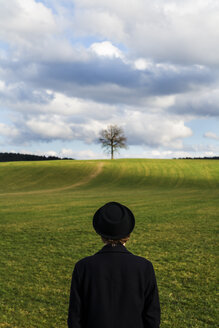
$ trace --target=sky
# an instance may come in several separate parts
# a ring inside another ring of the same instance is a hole
[[[215,0],[51,0],[0,0],[0,152],[14,152],[84,159],[96,159],[109,158],[98,142],[100,131],[111,124],[116,124],[122,128],[127,139],[128,149],[122,149],[115,158],[162,158],[219,156],[219,1]]]

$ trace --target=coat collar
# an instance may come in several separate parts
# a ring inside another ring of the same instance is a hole
[[[122,245],[111,246],[113,245],[107,244],[104,246],[103,246],[101,250],[96,253],[96,254],[107,253],[124,253],[131,254],[133,253],[129,252],[125,246],[121,244]]]

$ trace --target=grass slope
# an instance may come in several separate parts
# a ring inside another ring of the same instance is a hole
[[[92,225],[92,216],[96,209],[108,201],[118,201],[126,205],[135,213],[136,225],[126,248],[135,254],[148,258],[154,265],[157,277],[162,309],[162,328],[173,327],[179,328],[186,327],[217,327],[216,306],[216,268],[217,223],[219,212],[218,200],[219,196],[219,166],[217,161],[187,160],[160,160],[126,159],[128,160],[28,162],[0,163],[0,246],[1,250],[0,281],[0,327],[26,328],[66,327],[69,291],[72,271],[76,261],[83,257],[94,254],[103,246],[99,236],[94,231]]]

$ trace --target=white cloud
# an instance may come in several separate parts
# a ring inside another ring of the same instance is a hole
[[[63,158],[68,157],[68,158],[72,158],[80,160],[87,159],[100,159],[107,158],[106,156],[101,153],[95,152],[93,150],[87,149],[88,150],[75,151],[71,149],[67,149],[63,148],[59,153],[59,156]]]
[[[19,135],[19,131],[16,127],[5,124],[4,123],[0,123],[0,137],[2,136],[10,138],[8,139],[15,138]]]
[[[39,117],[34,117],[26,121],[26,126],[33,135],[37,135],[39,138],[46,139],[52,139],[69,140],[73,138],[74,136],[71,126],[66,123],[62,121],[62,118],[56,115],[52,116],[52,117],[44,115],[40,115]]]
[[[207,138],[214,139],[215,140],[219,140],[219,135],[218,135],[215,133],[209,131],[209,132],[204,133],[204,137]]]
[[[173,106],[177,97],[176,95],[165,95],[161,96],[148,97],[147,102],[148,107],[153,107],[157,109],[157,110],[162,109],[164,109]]]
[[[45,155],[48,156],[53,156],[57,157],[58,155],[56,151],[50,150],[46,152]]]
[[[0,0],[0,39],[9,45],[8,52],[11,52],[11,56],[14,62],[26,60],[38,62],[43,60],[51,62],[57,60],[70,61],[74,58],[80,58],[80,60],[86,60],[87,55],[82,46],[74,47],[74,49],[65,36],[65,29],[69,27],[69,23],[66,23],[60,12],[60,16],[53,13],[51,8],[46,7],[43,3],[32,0],[12,0],[8,1]],[[7,57],[5,51],[1,53],[3,57]],[[29,65],[27,70],[30,70]]]
[[[10,0],[10,5],[8,1],[0,0],[1,11],[0,12],[0,36],[8,42],[12,42],[24,44],[36,42],[36,40],[40,41],[42,37],[43,41],[46,35],[47,36],[52,33],[57,32],[58,28],[55,21],[54,17],[50,9],[46,7],[41,3],[33,0]]]
[[[125,121],[125,127],[129,142],[132,145],[136,145],[140,144],[154,147],[159,146],[167,147],[177,149],[183,148],[183,139],[192,135],[192,131],[189,127],[185,126],[185,122],[178,117],[170,116],[166,116],[166,117],[162,114],[150,114],[138,112],[133,112],[127,113],[127,117]]]
[[[153,63],[149,62],[143,58],[140,58],[134,61],[134,67],[138,70],[144,70],[148,68],[151,68],[152,64]]]
[[[113,58],[113,57],[118,58],[124,58],[124,56],[121,51],[110,42],[108,41],[103,41],[105,42],[93,43],[90,47],[90,49],[95,53],[100,56],[105,56]]]
[[[5,82],[1,80],[0,81],[0,92],[5,92],[6,88]]]
[[[202,117],[215,116],[215,117],[219,116],[219,105],[218,107],[219,99],[219,89],[217,85],[207,86],[198,88],[194,88],[182,94],[175,96],[175,101],[170,107],[170,111],[184,115],[189,113],[192,117],[196,116]]]
[[[75,14],[77,18],[75,22],[75,28],[84,33],[90,35],[95,35],[109,39],[113,42],[122,43],[136,55],[145,58],[154,58],[157,62],[170,61],[180,63],[219,65],[219,44],[217,41],[219,38],[219,22],[218,18],[219,10],[219,3],[216,1],[210,1],[196,0],[192,2],[188,0],[182,1],[167,1],[131,0],[127,3],[122,0],[101,1],[103,0],[94,1],[86,0],[88,1],[75,0]]]
[[[37,104],[34,106],[27,104],[22,108],[22,102],[16,109],[22,116],[13,115],[14,124],[20,132],[20,137],[18,140],[14,139],[14,142],[24,142],[28,137],[28,141],[47,141],[60,140],[65,141],[76,140],[80,140],[88,144],[95,143],[99,136],[99,132],[110,124],[118,124],[124,127],[128,139],[128,144],[133,145],[146,145],[152,147],[167,147],[177,149],[182,149],[183,145],[183,139],[192,135],[191,129],[186,126],[182,117],[165,114],[165,107],[173,103],[172,97],[164,97],[163,102],[161,98],[157,97],[149,99],[148,106],[150,107],[144,109],[130,106],[121,107],[113,105],[111,106],[75,98],[71,98],[58,93],[53,95],[52,101],[45,104]]]
[[[123,40],[125,36],[123,29],[123,23],[119,17],[112,12],[100,10],[91,5],[86,8],[83,8],[82,12],[79,7],[79,11],[76,5],[74,12],[74,19],[72,23],[72,28],[76,31],[79,36],[90,35],[95,35],[103,38],[109,40],[114,40],[116,34],[116,39]],[[80,3],[79,6],[80,8]]]

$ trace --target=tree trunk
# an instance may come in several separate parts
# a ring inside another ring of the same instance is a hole
[[[111,159],[114,159],[113,149],[113,145],[111,143]]]

